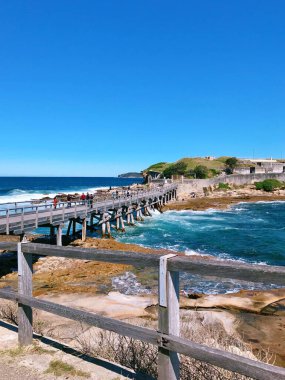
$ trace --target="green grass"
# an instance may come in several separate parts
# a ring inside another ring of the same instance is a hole
[[[228,183],[222,183],[220,182],[218,186],[218,189],[221,190],[226,190],[230,189],[230,187]]]
[[[46,373],[50,373],[58,377],[63,375],[76,376],[88,378],[90,377],[90,374],[86,372],[79,370],[78,370],[73,366],[60,360],[52,360],[49,365],[48,369],[44,372]]]
[[[223,157],[219,157],[214,160],[211,161],[201,157],[196,157],[190,158],[186,157],[174,162],[166,163],[168,162],[160,162],[153,165],[152,165],[143,171],[146,172],[150,170],[161,172],[171,165],[178,162],[182,162],[186,163],[187,167],[187,171],[188,171],[195,168],[196,166],[201,165],[205,166],[209,169],[213,169],[218,170],[223,169],[225,166],[225,162],[228,157],[224,156]]]
[[[37,343],[33,343],[33,345],[27,346],[26,347],[18,346],[18,347],[6,350],[0,351],[1,354],[5,354],[8,355],[13,358],[21,356],[28,354],[38,354],[40,355],[45,354],[49,354],[53,355],[55,352],[56,351],[46,349],[41,346]]]

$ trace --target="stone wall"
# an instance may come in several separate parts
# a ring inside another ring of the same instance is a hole
[[[237,174],[229,175],[221,177],[217,177],[209,179],[196,179],[191,180],[189,179],[185,179],[179,184],[177,192],[178,197],[189,195],[192,192],[199,192],[204,190],[202,188],[217,185],[220,183],[226,183],[236,185],[252,184],[256,182],[262,181],[266,179],[276,179],[280,181],[285,181],[285,173],[263,173],[261,174],[246,174],[248,175]]]

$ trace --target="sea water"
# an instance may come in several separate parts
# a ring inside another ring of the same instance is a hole
[[[137,183],[141,183],[143,179],[141,178],[129,178],[107,177],[0,177],[0,204],[11,202],[24,202],[33,199],[40,199],[44,197],[48,197],[52,198],[59,193],[70,193],[93,192],[98,189],[120,186],[128,186]]]
[[[144,222],[138,222],[136,228],[128,228],[126,235],[118,234],[117,239],[122,242],[139,244],[143,246],[161,249],[165,248],[170,250],[183,252],[187,255],[210,255],[222,259],[258,264],[285,265],[285,202],[258,202],[256,203],[240,203],[225,210],[219,210],[211,209],[203,211],[167,211],[161,214],[155,212],[151,218],[145,218]],[[188,290],[195,292],[215,293],[230,292],[243,288],[253,289],[264,288],[263,284],[246,283],[234,280],[222,281],[201,279],[197,276],[185,275],[188,280]]]

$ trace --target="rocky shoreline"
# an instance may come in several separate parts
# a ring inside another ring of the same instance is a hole
[[[187,194],[180,196],[177,201],[169,203],[164,206],[164,210],[186,210],[201,211],[209,209],[226,209],[236,204],[243,202],[247,203],[262,202],[285,201],[285,190],[277,190],[273,192],[267,192],[259,190],[256,190],[254,185],[244,186],[231,190],[224,190],[212,189],[205,195],[201,193],[194,198]]]

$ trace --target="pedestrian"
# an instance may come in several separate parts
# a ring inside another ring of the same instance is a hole
[[[93,201],[94,197],[93,194],[90,194],[90,208],[93,208]]]
[[[90,206],[90,196],[88,192],[87,191],[86,197],[87,205]]]
[[[55,196],[53,200],[53,204],[55,210],[56,209],[58,201],[57,196]]]
[[[67,196],[67,207],[71,207],[71,196],[69,193]]]
[[[86,196],[83,192],[80,197],[80,199],[84,205],[86,198]]]

